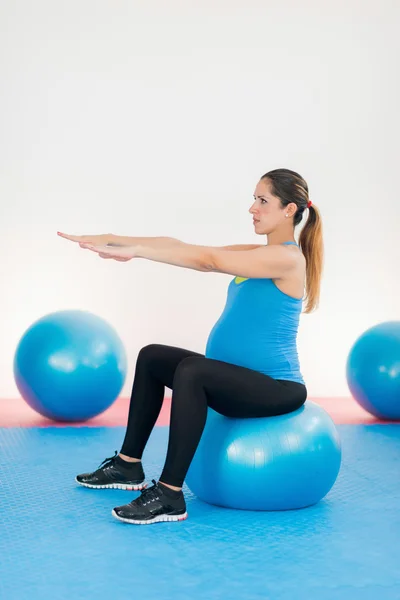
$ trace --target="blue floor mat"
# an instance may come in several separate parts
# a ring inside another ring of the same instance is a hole
[[[183,600],[212,599],[237,600],[314,600],[400,600],[400,425],[338,426],[343,446],[343,465],[337,482],[326,498],[316,506],[298,511],[268,513],[228,510],[201,503],[185,488],[189,519],[180,523],[165,523],[148,526],[133,526],[118,522],[111,515],[112,508],[130,501],[137,493],[112,490],[90,490],[74,485],[76,473],[95,469],[101,461],[121,446],[124,428],[82,428],[0,429],[0,600],[88,600],[149,598]],[[168,428],[155,428],[143,458],[147,481],[159,477],[167,444]]]

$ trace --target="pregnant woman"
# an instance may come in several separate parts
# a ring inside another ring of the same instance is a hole
[[[142,348],[137,359],[125,438],[119,453],[103,462],[96,471],[76,476],[77,483],[90,488],[109,488],[141,490],[140,497],[127,504],[113,509],[112,514],[121,521],[134,524],[147,524],[165,521],[181,521],[187,518],[186,503],[181,489],[205,426],[208,407],[227,417],[248,418],[275,416],[298,410],[306,400],[307,390],[301,373],[297,349],[297,337],[299,318],[305,301],[305,313],[314,310],[318,303],[323,254],[322,230],[319,212],[309,199],[307,183],[298,173],[285,169],[277,169],[264,174],[257,184],[254,193],[254,201],[249,211],[252,216],[255,233],[266,237],[266,244],[213,247],[187,244],[171,238],[143,238],[108,235],[78,236],[58,234],[105,259],[127,261],[141,258],[199,271],[226,273],[234,276],[229,285],[226,307],[209,335],[205,355],[179,348],[155,344]],[[164,466],[158,482],[147,488],[141,458],[162,406],[166,386],[172,390],[172,402],[168,449]],[[307,218],[297,244],[295,240],[295,227],[302,222],[306,210]]]

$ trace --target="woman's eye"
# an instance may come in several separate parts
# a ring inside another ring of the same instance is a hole
[[[263,199],[261,199],[261,204],[266,203],[267,203],[267,200]]]

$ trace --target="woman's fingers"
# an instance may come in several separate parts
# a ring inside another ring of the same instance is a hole
[[[79,236],[71,235],[65,233],[59,232],[57,232],[57,235],[71,241],[75,242],[79,242],[83,241],[83,236]]]
[[[93,252],[98,254],[98,256],[104,259],[111,259],[116,260],[120,262],[125,262],[131,259],[131,256],[120,256],[121,249],[118,250],[114,248],[107,246],[95,246],[89,243],[80,242],[80,247],[87,249]]]
[[[114,260],[120,262],[127,262],[129,259],[121,257],[114,256],[102,253],[98,253],[98,256],[104,259],[109,259]]]
[[[117,246],[113,247],[108,245],[96,246],[92,243],[88,241],[84,241],[86,236],[76,236],[67,234],[60,232],[56,232],[59,236],[74,242],[77,242],[81,248],[89,250],[98,254],[101,258],[106,259],[110,259],[122,262],[130,261],[130,257],[121,256],[113,253],[117,252]],[[121,250],[121,247],[118,248]]]
[[[80,246],[93,252],[97,253],[101,258],[106,259],[112,259],[122,261],[120,260],[125,261],[126,259],[117,255],[114,254],[112,249],[107,247],[101,246],[93,246],[89,244],[81,243]]]
[[[106,246],[96,246],[92,244],[83,242],[79,245],[83,248],[85,248],[98,253],[102,252],[104,254],[111,255],[113,252],[112,248],[110,248]]]

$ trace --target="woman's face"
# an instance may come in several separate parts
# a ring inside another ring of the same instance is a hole
[[[267,235],[277,228],[286,219],[287,207],[282,207],[280,199],[277,197],[272,195],[270,191],[270,183],[266,180],[261,180],[257,185],[254,194],[254,202],[248,211],[253,215],[253,222],[255,230],[255,233]]]

